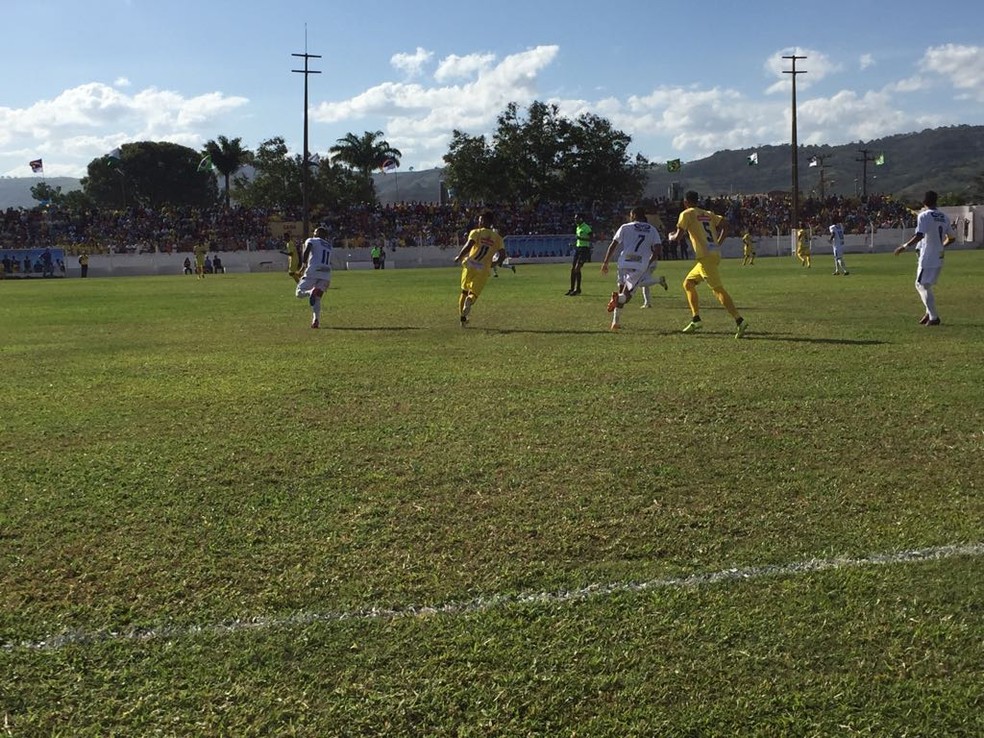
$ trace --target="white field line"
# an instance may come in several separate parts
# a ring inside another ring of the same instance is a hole
[[[68,631],[33,642],[3,643],[0,651],[55,650],[70,646],[109,642],[139,642],[157,640],[177,640],[202,635],[220,635],[240,632],[259,631],[355,620],[381,620],[475,613],[515,605],[553,605],[623,593],[632,593],[667,588],[695,588],[727,582],[796,575],[839,569],[935,561],[960,557],[978,557],[984,554],[984,542],[936,547],[889,553],[879,553],[857,558],[844,557],[807,560],[788,564],[753,566],[678,577],[661,578],[642,582],[616,582],[590,585],[571,590],[494,595],[434,605],[414,605],[393,609],[373,608],[336,612],[302,612],[282,617],[257,617],[202,625],[89,631]]]

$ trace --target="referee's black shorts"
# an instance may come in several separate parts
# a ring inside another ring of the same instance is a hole
[[[591,260],[591,247],[576,247],[574,251],[572,262],[572,267],[579,267]]]

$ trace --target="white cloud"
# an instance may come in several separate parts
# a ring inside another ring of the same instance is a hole
[[[391,66],[407,75],[409,77],[415,77],[420,75],[425,65],[432,58],[433,53],[418,46],[416,50],[413,54],[399,53],[395,54],[391,57],[390,62]]]
[[[933,47],[927,50],[923,58],[921,66],[931,72],[944,77],[955,89],[962,91],[964,97],[984,102],[984,47],[949,44],[943,46]]]
[[[776,52],[765,61],[766,72],[776,80],[766,90],[767,94],[790,91],[793,67],[793,59],[782,58],[788,56],[806,57],[796,60],[796,79],[797,90],[805,90],[829,76],[842,70],[843,66],[821,52],[797,47],[784,49]]]
[[[329,124],[368,118],[383,118],[388,142],[403,151],[406,159],[425,148],[424,141],[447,143],[454,128],[476,135],[487,133],[494,123],[496,117],[511,101],[523,106],[538,98],[538,76],[553,62],[559,51],[558,46],[540,46],[529,50],[507,56],[496,64],[494,55],[482,54],[446,57],[439,66],[435,79],[446,84],[432,87],[417,83],[387,82],[377,85],[350,99],[337,102],[324,102],[312,108],[311,121]],[[438,165],[445,149],[431,151],[421,166]]]
[[[495,61],[496,57],[493,53],[475,54],[463,56],[452,55],[447,57],[440,62],[434,76],[435,80],[439,82],[468,78],[491,67]]]
[[[865,70],[874,65],[875,64],[875,60],[872,54],[866,53],[862,54],[859,60],[859,66],[861,70]]]
[[[83,173],[88,162],[124,142],[144,140],[167,141],[198,148],[209,135],[210,124],[220,117],[248,104],[248,99],[214,92],[188,98],[175,92],[149,88],[130,95],[114,87],[100,83],[89,83],[63,91],[53,99],[39,101],[26,108],[0,108],[0,147],[16,141],[19,148],[44,152],[48,175],[78,176]]]

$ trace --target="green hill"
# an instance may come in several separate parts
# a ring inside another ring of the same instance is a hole
[[[896,135],[870,141],[833,146],[800,146],[798,162],[800,192],[804,197],[821,195],[820,174],[823,170],[824,193],[852,196],[862,193],[865,170],[863,159],[867,157],[866,174],[867,194],[891,194],[901,198],[918,200],[927,188],[959,196],[973,189],[974,179],[984,175],[984,126],[961,125]],[[789,192],[792,188],[791,146],[781,145],[721,151],[703,159],[683,163],[678,172],[667,172],[665,164],[653,165],[647,190],[649,196],[666,197],[675,182],[679,192],[694,188],[702,194],[717,195],[779,191]],[[815,156],[822,159],[822,166],[809,167],[810,158]],[[749,165],[748,158],[753,152],[758,154],[758,165]],[[879,155],[884,155],[884,165],[878,165],[874,162]]]

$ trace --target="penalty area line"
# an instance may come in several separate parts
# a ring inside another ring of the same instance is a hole
[[[74,646],[113,642],[138,642],[185,639],[199,635],[219,635],[307,626],[311,624],[468,614],[515,605],[537,604],[554,605],[625,593],[643,592],[667,588],[696,588],[727,582],[739,582],[770,577],[803,575],[825,571],[853,568],[917,563],[964,557],[984,556],[984,542],[866,555],[862,557],[838,557],[823,559],[810,559],[792,563],[754,566],[672,577],[659,578],[642,582],[616,582],[596,584],[568,590],[492,595],[465,601],[451,601],[434,605],[407,606],[400,608],[378,608],[333,612],[303,612],[281,617],[259,617],[202,625],[86,631],[71,630],[36,641],[2,643],[0,651],[49,651]]]

